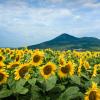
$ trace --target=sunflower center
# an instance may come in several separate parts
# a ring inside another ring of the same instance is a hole
[[[13,68],[18,66],[20,64],[13,64],[11,67]]]
[[[96,91],[91,91],[89,95],[89,100],[97,100],[96,97]]]
[[[70,71],[69,67],[61,67],[61,71],[66,74],[67,73],[69,73],[69,69]]]
[[[0,60],[1,62],[3,58],[1,57],[3,56],[0,56]]]
[[[1,68],[4,66],[0,65],[0,69]]]
[[[28,71],[28,68],[26,66],[22,68],[19,70],[19,75],[23,78]]]
[[[13,57],[12,55],[11,59],[15,59],[14,55]]]
[[[60,64],[63,65],[64,63],[64,61],[60,59]]]
[[[4,76],[1,72],[0,74],[0,81],[2,81],[4,77]]]
[[[39,55],[35,55],[33,58],[33,61],[37,63],[37,61],[38,63],[41,57]]]
[[[45,75],[49,75],[51,73],[52,69],[50,65],[47,65],[43,70]]]
[[[19,61],[19,54],[16,58],[16,61]]]

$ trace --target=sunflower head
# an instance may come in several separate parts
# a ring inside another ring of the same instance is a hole
[[[64,66],[66,63],[65,59],[63,58],[65,57],[60,56],[58,62],[59,60],[59,66]]]
[[[97,74],[97,65],[98,64],[94,65],[93,74],[92,72],[92,77],[95,77]]]
[[[92,85],[85,94],[85,100],[100,100],[100,89],[98,88],[96,83],[92,82]]]
[[[0,84],[6,83],[7,81],[7,79],[9,76],[5,71],[0,69]]]
[[[37,66],[41,65],[44,57],[44,53],[41,51],[37,50],[33,53],[31,63],[33,66]]]
[[[5,49],[6,53],[10,53],[11,49],[9,48],[7,48]]]
[[[5,66],[6,65],[2,62],[0,62],[0,69],[4,68]]]
[[[21,78],[25,78],[26,80],[30,78],[29,70],[30,70],[29,64],[22,64],[19,66],[20,67],[16,69],[14,75],[15,73],[15,80],[19,80]]]
[[[18,67],[20,63],[18,62],[12,62],[6,67],[9,68],[14,68]]]
[[[16,63],[17,62],[20,61],[21,55],[17,54],[15,58]]]
[[[70,60],[65,66],[61,66],[59,69],[58,74],[60,78],[67,77],[68,75],[72,76],[74,73],[74,66],[72,62]]]
[[[2,55],[0,55],[0,62],[4,61],[5,57]]]
[[[6,50],[2,48],[1,50],[0,48],[0,53],[4,53],[5,51]]]
[[[85,69],[89,69],[90,65],[88,61],[84,61],[84,65]]]
[[[40,72],[42,76],[46,79],[48,79],[53,73],[54,75],[54,73],[56,69],[56,65],[54,63],[50,62],[48,62],[48,63],[40,68]]]

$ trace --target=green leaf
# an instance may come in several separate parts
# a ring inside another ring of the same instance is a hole
[[[84,81],[83,87],[86,89],[88,89],[91,85],[92,81],[91,80],[89,81]]]
[[[25,79],[21,79],[17,81],[16,84],[16,90],[15,91],[20,94],[26,94],[28,91],[28,89],[24,87],[24,86],[26,82],[26,80]]]
[[[72,82],[79,85],[81,84],[80,79],[81,78],[76,75],[75,75],[71,77]]]
[[[37,86],[36,85],[32,87],[31,90],[31,100],[41,100],[39,99],[44,100],[45,100],[45,98],[41,93],[41,89]]]
[[[48,91],[55,87],[56,81],[57,81],[57,77],[56,76],[52,76],[46,80],[45,81],[45,85],[46,91]]]
[[[16,86],[21,87],[19,86],[24,86],[27,81],[25,79],[21,79],[17,81],[16,82]]]
[[[26,94],[28,91],[28,89],[24,87],[19,87],[21,88],[17,88],[16,91],[17,93],[22,94]]]
[[[74,97],[78,92],[79,94],[79,88],[77,87],[72,86],[74,87],[70,87],[65,90],[61,95],[59,98],[59,100],[71,100],[68,98],[72,97],[70,98],[74,98]]]
[[[65,86],[63,85],[57,85],[59,86],[55,86],[51,91],[49,91],[50,94],[54,94],[55,96],[55,93],[60,93],[65,90]]]
[[[84,94],[80,92],[79,92],[77,93],[76,93],[73,95],[68,96],[68,100],[73,100],[71,99],[78,100],[84,100]]]
[[[57,85],[52,89],[48,92],[49,97],[50,95],[50,100],[57,100],[62,92],[65,90],[65,86],[63,85],[59,85],[61,84]],[[56,95],[55,96],[55,94],[56,94]]]
[[[36,82],[36,78],[31,78],[33,79],[29,79],[28,82],[30,85],[34,86]]]
[[[96,77],[94,77],[93,76],[92,81],[97,83],[98,85],[100,82],[100,75],[96,75]]]
[[[12,91],[7,89],[4,89],[0,90],[0,98],[4,98],[10,96],[12,93]]]
[[[85,75],[85,73],[81,73],[81,77],[85,78],[86,80],[90,80],[88,75]]]

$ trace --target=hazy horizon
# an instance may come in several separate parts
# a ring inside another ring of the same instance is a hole
[[[95,37],[100,39],[100,0],[0,0],[0,47],[19,47],[37,44],[42,42],[50,40],[63,33],[66,33],[73,36],[78,37]]]

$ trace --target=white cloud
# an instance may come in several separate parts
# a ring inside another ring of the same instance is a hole
[[[29,6],[25,4],[21,5],[23,3],[18,4],[10,6],[12,5],[8,3],[5,4],[0,4],[0,28],[1,28],[7,31],[9,33],[5,33],[7,34],[7,36],[11,36],[14,37],[14,36],[17,38],[23,39],[24,37],[24,41],[22,42],[26,42],[22,44],[25,44],[30,43],[34,44],[42,42],[54,37],[53,35],[55,31],[52,27],[51,27],[53,23],[54,23],[57,18],[59,19],[60,18],[67,17],[72,15],[72,13],[69,9],[63,8],[56,9],[55,7],[55,9],[49,8],[41,8],[27,7]],[[20,35],[17,37],[16,37],[16,35]],[[8,35],[10,34],[12,34],[13,35]],[[43,37],[43,38],[40,37],[44,36]],[[20,43],[19,46],[21,45]],[[35,35],[36,34],[38,35]]]
[[[71,16],[72,14],[72,13],[69,9],[63,8],[56,9],[48,8],[31,8],[25,5],[21,6],[8,6],[5,8],[6,5],[0,5],[0,23],[1,27],[3,25],[7,27],[12,27],[16,26],[20,27],[18,26],[23,26],[23,25],[27,27],[27,26],[31,26],[32,27],[38,24],[48,25],[53,23],[55,19],[59,18],[68,17],[66,16]],[[15,29],[14,31],[16,31]]]
[[[46,0],[47,2],[56,3],[61,3],[65,0]]]
[[[94,8],[100,8],[100,3],[88,3],[84,4],[85,7]]]
[[[74,15],[74,19],[77,20],[83,19],[82,18],[82,16],[80,15]]]
[[[5,30],[6,38],[9,38],[7,39],[12,41],[11,35],[12,37],[16,37],[16,40],[19,40],[23,43],[22,44],[20,43],[17,45],[28,44],[34,44],[49,40],[50,39],[60,34],[61,33],[65,32],[69,34],[78,36],[82,36],[86,35],[85,33],[98,31],[100,30],[99,25],[100,27],[100,21],[98,16],[100,15],[99,13],[99,9],[95,9],[87,12],[86,9],[84,11],[82,4],[85,7],[91,6],[89,4],[95,8],[99,7],[99,3],[97,4],[92,3],[94,2],[90,2],[95,0],[70,0],[70,3],[65,2],[66,4],[66,8],[65,6],[62,7],[56,4],[59,3],[65,5],[65,4],[62,2],[66,0],[47,0],[50,2],[54,3],[55,7],[53,8],[49,6],[50,7],[42,7],[42,1],[48,1],[46,0],[38,0],[36,1],[41,1],[41,8],[40,6],[35,7],[34,4],[30,6],[29,7],[29,3],[25,2],[27,0],[7,0],[10,2],[1,3],[0,6],[0,30]],[[14,38],[13,41],[14,44],[16,41],[14,42]],[[69,9],[69,5],[71,9]],[[48,3],[47,3],[48,5],[50,4]],[[35,0],[30,0],[33,1]],[[0,36],[1,38],[1,33]]]

